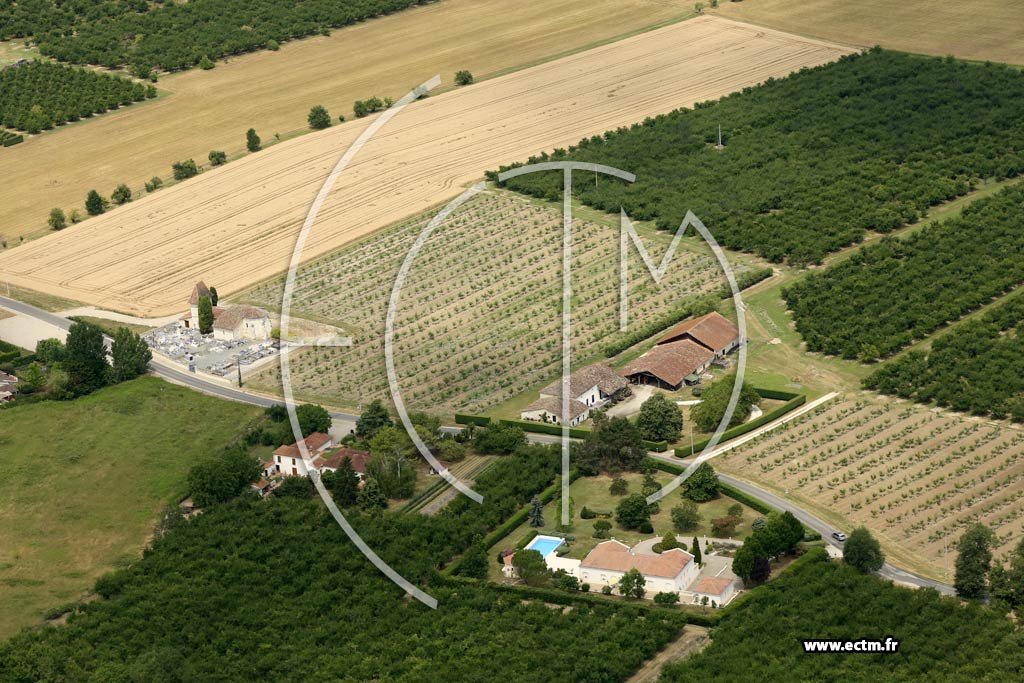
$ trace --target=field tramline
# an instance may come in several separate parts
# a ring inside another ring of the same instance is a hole
[[[944,545],[952,546],[965,525],[978,521],[993,527],[1006,551],[1024,527],[1023,465],[1017,457],[1024,445],[1024,432],[960,415],[930,410],[908,403],[847,396],[819,407],[727,454],[721,462],[724,470],[754,477],[789,491],[837,514],[850,515],[852,525],[864,524],[892,544],[896,544],[936,572],[941,571]]]

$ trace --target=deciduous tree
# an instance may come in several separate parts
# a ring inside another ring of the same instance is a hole
[[[855,529],[851,532],[844,544],[843,551],[843,561],[864,573],[870,573],[878,571],[884,565],[884,556],[879,543],[864,526]]]
[[[664,394],[656,392],[642,404],[636,420],[636,424],[643,438],[652,441],[667,441],[672,442],[679,439],[683,425],[682,414],[677,406],[666,398]]]
[[[152,358],[151,350],[145,341],[136,333],[125,327],[119,327],[116,332],[111,347],[112,373],[114,382],[121,382],[133,379],[145,373]]]

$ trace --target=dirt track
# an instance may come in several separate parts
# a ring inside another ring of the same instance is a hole
[[[484,170],[524,158],[538,151],[567,146],[584,137],[699,101],[707,100],[800,68],[833,60],[849,50],[838,46],[711,17],[701,17],[416,103],[385,127],[341,176],[306,244],[304,261],[321,255],[385,225],[456,196],[464,185],[480,178]],[[362,119],[276,146],[1,255],[0,273],[13,284],[145,317],[180,311],[194,281],[201,278],[227,296],[285,269],[302,219],[324,176],[368,122]]]

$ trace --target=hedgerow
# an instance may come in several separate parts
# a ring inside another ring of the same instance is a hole
[[[572,191],[583,203],[617,213],[621,207],[635,220],[655,220],[661,229],[676,230],[691,209],[724,247],[755,252],[775,262],[809,263],[819,261],[825,254],[860,240],[867,230],[886,232],[920,218],[928,208],[969,192],[977,178],[1007,178],[1024,171],[1024,75],[1015,69],[991,64],[982,65],[876,50],[851,56],[724,97],[580,141],[577,146],[532,158],[528,161],[575,160],[607,164],[637,174],[636,183],[628,184],[609,178],[598,183],[578,179]],[[507,182],[510,188],[553,200],[561,195],[560,171],[525,175]],[[719,124],[723,133],[724,149],[716,149]]]

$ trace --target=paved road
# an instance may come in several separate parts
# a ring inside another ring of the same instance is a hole
[[[281,404],[281,400],[252,393],[220,383],[215,380],[155,361],[150,363],[151,372],[170,381],[217,397],[264,407]],[[24,315],[32,317],[64,330],[69,329],[73,322],[59,315],[51,313],[19,301],[0,296],[0,306]],[[332,418],[355,421],[359,415],[331,411]],[[108,346],[111,339],[107,338]]]
[[[838,529],[793,503],[773,493],[748,482],[718,472],[719,479],[733,487],[764,502],[770,506],[781,511],[789,511],[807,527],[820,533],[824,541],[841,551],[842,545],[831,538],[831,534]],[[955,594],[952,586],[915,574],[886,563],[878,573],[882,576],[898,583],[920,587],[931,587],[945,594]],[[667,455],[651,453],[651,457],[678,465],[684,465],[688,462]]]
[[[154,362],[149,365],[154,373],[170,381],[225,399],[266,407],[282,403],[277,399],[250,393],[240,389],[224,385],[202,376]],[[774,508],[794,514],[805,526],[821,533],[824,540],[838,548],[842,547],[831,538],[833,527],[789,501],[752,484],[723,474],[718,474],[721,480],[734,487],[763,501]],[[952,586],[902,570],[887,563],[880,571],[880,575],[896,582],[921,587],[932,587],[946,594],[954,594]],[[66,330],[73,322],[60,316],[12,299],[0,296],[0,306],[43,321]],[[537,443],[560,443],[559,437],[539,435],[530,435],[530,440]],[[677,465],[685,465],[685,461],[664,454],[650,453],[652,457]],[[353,421],[357,419],[357,415],[332,411],[331,416],[336,419]],[[457,432],[461,428],[444,428],[449,432]]]

